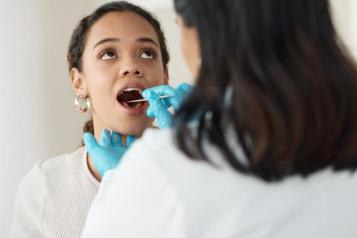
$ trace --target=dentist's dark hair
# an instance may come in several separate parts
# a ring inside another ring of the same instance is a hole
[[[355,170],[357,165],[357,67],[336,34],[330,15],[329,0],[300,0],[296,1],[276,0],[174,0],[175,9],[187,27],[195,27],[198,32],[202,58],[200,71],[195,88],[176,114],[175,119],[177,146],[193,159],[205,160],[213,163],[204,143],[212,143],[222,154],[227,163],[237,171],[252,175],[267,181],[280,180],[287,176],[296,175],[307,176],[318,170],[328,167],[338,170]]]
[[[98,8],[92,13],[81,20],[73,32],[71,38],[69,45],[67,56],[68,63],[69,69],[76,68],[80,71],[82,70],[82,57],[85,46],[88,33],[90,29],[100,18],[109,13],[114,12],[131,12],[136,14],[142,17],[152,26],[156,33],[158,37],[163,64],[164,67],[167,71],[167,67],[169,60],[169,55],[168,50],[166,44],[166,40],[160,24],[156,18],[147,11],[140,7],[125,1],[117,1],[104,4]],[[85,132],[89,132],[94,133],[93,123],[92,119],[85,123],[83,130]]]

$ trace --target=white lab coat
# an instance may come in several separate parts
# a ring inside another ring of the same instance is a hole
[[[232,171],[229,167],[217,169],[204,162],[192,161],[175,147],[171,130],[148,130],[142,139],[136,142],[126,155],[117,168],[106,175],[89,213],[83,234],[84,238],[104,237],[147,238],[263,238],[342,238],[357,237],[357,176],[348,172],[334,172],[330,169],[326,169],[304,179],[296,175],[278,183],[267,183],[259,179]],[[209,153],[217,158],[221,155],[212,147],[208,147]]]

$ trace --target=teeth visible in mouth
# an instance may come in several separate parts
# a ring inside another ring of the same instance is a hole
[[[135,91],[139,91],[140,95],[142,91],[142,90],[135,88],[128,88],[126,89],[122,92]]]

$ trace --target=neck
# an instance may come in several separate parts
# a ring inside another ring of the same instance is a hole
[[[90,153],[87,153],[86,158],[88,168],[93,177],[98,181],[101,182],[102,178],[99,173],[95,167],[93,162],[89,154]]]

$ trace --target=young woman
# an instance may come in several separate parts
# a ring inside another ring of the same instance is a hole
[[[76,96],[76,104],[81,111],[91,111],[92,118],[84,127],[85,132],[94,133],[95,137],[100,141],[100,132],[105,128],[101,141],[103,145],[110,143],[115,145],[124,144],[122,150],[114,152],[119,154],[125,151],[134,138],[140,136],[144,129],[152,125],[153,120],[145,116],[148,103],[131,103],[127,101],[140,98],[140,91],[150,87],[168,83],[168,71],[167,66],[169,59],[164,36],[158,21],[143,9],[126,2],[113,2],[101,6],[91,14],[82,19],[74,31],[69,45],[68,56],[70,75],[73,90]],[[75,152],[37,163],[21,182],[18,191],[12,228],[11,237],[80,237],[88,209],[98,189],[101,177],[108,168],[113,167],[117,161],[109,161],[93,160],[82,147]],[[113,137],[111,141],[107,140],[108,136]]]
[[[329,238],[357,236],[357,205],[357,176],[355,172],[357,165],[357,68],[337,37],[330,17],[328,0],[300,0],[296,1],[276,0],[198,0],[174,0],[182,37],[182,51],[188,65],[196,79],[196,87],[177,113],[173,130],[146,131],[143,137],[128,150],[118,166],[106,176],[88,215],[83,237],[144,237],[148,238],[167,237],[183,238],[196,237],[282,238],[319,237]],[[157,98],[162,94],[155,89],[147,89],[142,95],[149,99],[150,111],[159,118],[166,110]],[[96,144],[97,150],[107,151],[101,146]],[[87,141],[87,145],[95,145],[93,141]]]

